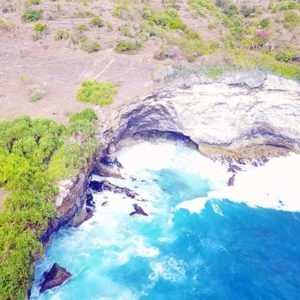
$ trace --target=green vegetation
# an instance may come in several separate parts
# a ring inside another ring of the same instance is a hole
[[[32,88],[31,90],[30,88],[28,95],[30,102],[36,102],[42,99],[46,94],[46,93],[43,89],[39,88]]]
[[[82,102],[88,102],[93,103],[100,106],[108,105],[112,103],[113,103],[113,99],[114,97],[118,92],[116,88],[118,84],[111,82],[107,82],[87,81],[83,81],[81,85],[81,86],[77,92],[77,99]]]
[[[264,29],[268,27],[270,23],[270,20],[267,18],[265,18],[261,20],[259,24],[260,26],[260,28]]]
[[[23,22],[27,22],[26,23],[38,21],[40,19],[41,19],[43,12],[43,10],[39,9],[26,9],[23,14],[22,18]]]
[[[39,0],[30,0],[30,3],[34,5],[38,5],[42,2]]]
[[[55,32],[54,39],[58,41],[61,40],[68,40],[70,37],[70,33],[68,31],[64,30],[59,30]]]
[[[33,40],[37,40],[41,39],[44,35],[47,29],[47,25],[39,23],[36,23],[34,26],[34,31],[32,35]]]
[[[287,63],[283,61],[276,61],[276,54],[263,53],[263,54],[255,52],[247,51],[243,51],[238,50],[231,52],[232,56],[233,54],[234,62],[233,66],[237,68],[244,69],[261,69],[290,78],[294,78],[300,80],[300,70],[298,66],[294,64]]]
[[[158,12],[152,9],[148,8],[144,9],[143,14],[143,19],[147,22],[142,25],[143,30],[147,32],[150,36],[158,36],[162,38],[168,45],[178,46],[188,61],[193,61],[202,55],[210,53],[214,50],[210,42],[205,42],[198,33],[190,29],[183,21],[179,16],[177,10],[173,7],[168,6],[164,12]]]
[[[92,26],[100,28],[104,26],[104,22],[103,21],[99,16],[96,16],[92,18],[90,22],[90,26],[91,24]]]
[[[77,173],[80,169],[88,164],[96,149],[97,143],[95,139],[96,125],[97,117],[93,110],[87,109],[79,113],[71,115],[69,125],[65,130],[64,141],[61,147],[52,155],[47,172],[48,177],[52,180],[57,180],[63,178],[67,178]]]
[[[131,17],[129,8],[125,6],[121,5],[117,5],[119,6],[116,6],[112,14],[115,17],[120,19],[127,20]]]
[[[1,267],[0,278],[0,299],[5,299],[23,300],[27,298],[27,290],[31,285],[34,268],[34,261],[43,255],[43,246],[39,240],[39,238],[45,230],[49,220],[54,216],[55,212],[53,201],[57,192],[55,185],[55,180],[72,176],[87,164],[93,155],[96,145],[94,137],[96,125],[96,114],[90,110],[86,110],[80,113],[71,116],[69,125],[65,127],[49,120],[43,119],[32,120],[28,117],[20,117],[10,122],[0,122],[0,187],[5,189],[9,193],[4,200],[3,209],[0,213],[0,263]]]
[[[282,51],[278,52],[275,56],[275,59],[278,61],[287,62],[285,63],[290,62],[293,60],[293,59],[295,55],[293,53],[286,51]]]
[[[123,35],[128,37],[133,38],[136,36],[137,32],[137,31],[132,24],[128,23],[127,23],[120,25],[118,28],[118,29]]]
[[[298,13],[294,11],[286,11],[284,14],[283,19],[283,23],[286,28],[290,30],[291,30],[297,27],[300,23],[300,17],[299,13]]]
[[[297,7],[297,1],[295,0],[290,0],[286,1],[282,1],[275,4],[271,7],[272,12],[274,13],[278,11],[284,11],[293,9]]]
[[[143,45],[141,41],[134,39],[125,38],[121,38],[116,41],[116,43],[115,50],[118,52],[133,52],[139,50]]]
[[[88,53],[96,52],[100,50],[101,49],[101,45],[98,42],[90,40],[91,39],[82,39],[80,40],[81,48]]]
[[[78,30],[79,32],[83,32],[88,30],[88,28],[86,24],[78,24],[77,26],[76,24],[76,28],[75,26],[76,30]]]
[[[255,11],[256,12],[254,7],[245,6],[245,5],[241,7],[241,12],[243,16],[247,18],[248,17],[255,15]]]
[[[214,2],[210,0],[191,0],[189,4],[192,10],[200,16],[215,20],[214,25],[209,29],[222,30],[227,27],[227,34],[218,41],[214,46],[210,44],[210,49],[207,53],[222,51],[227,54],[227,67],[244,68],[258,68],[273,72],[287,77],[299,79],[299,74],[300,70],[298,65],[293,63],[291,58],[277,54],[283,50],[282,46],[277,47],[275,52],[276,42],[272,40],[274,36],[279,34],[273,30],[274,22],[271,24],[270,18],[257,19],[255,16],[262,12],[257,8],[247,6],[243,6],[239,9],[228,0],[218,0]],[[277,13],[276,17],[276,26],[280,26],[292,30],[296,28],[300,21],[297,9],[300,5],[293,0],[287,1],[280,1],[271,6],[272,12]]]

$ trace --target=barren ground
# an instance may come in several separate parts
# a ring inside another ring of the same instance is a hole
[[[142,96],[158,88],[161,84],[153,80],[153,72],[158,69],[160,65],[182,63],[182,56],[178,56],[167,62],[154,59],[153,55],[162,45],[161,39],[154,37],[146,41],[143,48],[134,54],[121,54],[114,51],[115,40],[121,35],[117,27],[127,22],[112,16],[115,7],[120,3],[146,3],[159,10],[169,1],[156,0],[146,1],[108,1],[104,0],[84,1],[80,0],[72,1],[55,1],[41,0],[39,5],[31,5],[30,1],[12,0],[0,0],[0,18],[14,25],[12,30],[0,28],[0,119],[11,119],[24,114],[34,117],[48,117],[62,123],[66,123],[68,114],[81,110],[86,107],[92,107],[96,109],[103,109],[76,101],[75,97],[76,91],[81,82],[86,79],[102,81],[109,80],[119,83],[119,92],[113,105],[104,111],[113,110],[115,105],[119,105],[138,96]],[[187,0],[177,1],[179,9],[179,15],[190,28],[199,33],[204,40],[211,40],[218,41],[226,34],[227,29],[208,29],[208,23],[216,20],[212,18],[195,16],[189,7]],[[90,54],[64,40],[57,41],[53,38],[58,30],[67,30],[71,33],[78,32],[76,26],[81,24],[86,24],[85,35],[101,44],[101,50]],[[47,25],[47,30],[42,39],[35,41],[32,38],[34,23],[22,23],[22,14],[26,8],[43,9],[43,18],[39,22]],[[278,35],[289,43],[299,45],[299,40],[292,37],[300,30],[294,30],[292,34],[288,34],[281,28]],[[34,102],[30,101],[28,93],[35,88],[43,91],[45,95],[41,100]],[[103,28],[96,28],[89,25],[92,16],[100,16],[106,24]],[[266,9],[271,1],[266,0],[260,1],[254,0],[251,5]],[[198,60],[203,63],[209,65],[213,59],[209,55]],[[250,3],[243,1],[234,1],[239,7]],[[216,59],[223,55],[217,54]],[[273,29],[277,26],[274,21]]]

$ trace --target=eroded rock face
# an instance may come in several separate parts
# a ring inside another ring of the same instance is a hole
[[[86,205],[88,199],[87,190],[90,171],[82,171],[76,176],[68,180],[61,181],[59,185],[59,193],[56,199],[55,205],[56,207],[56,217],[51,220],[48,225],[47,229],[41,237],[41,241],[46,244],[50,241],[53,234],[57,232],[61,227],[70,226],[77,226],[92,216],[92,212]]]
[[[109,182],[110,181],[104,180],[102,181],[91,181],[89,186],[93,191],[97,192],[108,191],[119,194],[123,194],[130,198],[134,199],[135,198],[139,195],[135,192],[126,187],[120,187]]]
[[[41,285],[40,291],[41,293],[49,289],[60,286],[61,285],[72,276],[70,272],[60,266],[56,263],[55,263],[49,271],[44,273],[43,277],[43,281]]]
[[[272,75],[268,75],[262,72],[254,72],[250,73],[233,73],[215,80],[211,80],[198,77],[194,77],[187,79],[181,79],[165,90],[160,91],[145,98],[137,100],[128,105],[123,106],[111,115],[101,116],[102,124],[100,139],[105,149],[117,148],[119,142],[126,137],[133,137],[139,135],[146,137],[158,133],[179,134],[198,145],[209,145],[225,147],[232,150],[249,147],[251,145],[265,145],[300,151],[300,86],[298,82]]]

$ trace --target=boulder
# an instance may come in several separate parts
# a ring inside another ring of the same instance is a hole
[[[72,276],[70,272],[67,271],[67,270],[60,266],[56,263],[54,263],[51,269],[43,274],[43,281],[41,285],[40,291],[41,293],[49,289],[60,286],[61,285]]]
[[[242,170],[241,167],[238,166],[233,164],[230,164],[229,169],[228,167],[228,172],[236,173],[237,171],[241,171]]]
[[[132,216],[136,214],[145,216],[149,216],[148,215],[143,209],[144,208],[142,208],[138,205],[137,204],[133,204],[134,211],[130,213],[130,216]]]
[[[229,178],[227,185],[229,186],[233,186],[235,181],[235,174]]]

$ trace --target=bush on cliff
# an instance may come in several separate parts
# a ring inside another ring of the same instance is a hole
[[[86,165],[93,155],[96,145],[94,137],[97,117],[92,110],[86,108],[83,112],[71,115],[69,125],[66,127],[49,120],[40,119],[32,120],[28,117],[22,117],[10,122],[0,122],[0,187],[8,191],[8,196],[4,199],[3,208],[0,212],[0,299],[6,299],[23,300],[27,298],[27,292],[31,285],[35,260],[41,257],[43,253],[43,246],[39,240],[39,238],[46,228],[49,220],[54,216],[55,212],[53,201],[57,192],[55,182],[61,178],[71,176]],[[60,157],[58,164],[56,157]]]

